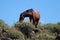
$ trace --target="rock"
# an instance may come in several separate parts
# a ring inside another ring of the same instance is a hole
[[[40,33],[40,29],[36,28],[32,30],[36,33]]]
[[[60,36],[57,36],[55,40],[60,40]]]
[[[60,32],[58,32],[56,37],[55,40],[60,40]]]
[[[12,39],[6,38],[1,38],[1,40],[10,40]]]

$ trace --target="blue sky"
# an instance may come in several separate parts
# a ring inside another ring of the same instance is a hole
[[[19,19],[19,17],[20,13],[24,11],[25,10],[32,8],[35,10],[39,11],[40,13],[40,17],[41,15],[40,21],[43,23],[55,23],[60,22],[60,0],[0,0],[0,19],[4,20],[7,24],[12,25],[18,21]],[[25,18],[24,21],[29,21],[29,19],[27,18]]]

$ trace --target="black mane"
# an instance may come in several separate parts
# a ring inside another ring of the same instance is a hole
[[[30,9],[26,10],[26,12],[32,12],[33,10],[34,9]]]

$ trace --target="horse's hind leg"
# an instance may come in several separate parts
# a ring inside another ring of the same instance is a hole
[[[35,26],[36,29],[37,27],[37,22],[35,21],[33,21],[33,23]]]
[[[35,26],[35,28],[37,28],[37,24],[36,20],[33,19],[33,23]]]
[[[36,20],[35,23],[35,28],[37,28],[38,22],[40,20]]]

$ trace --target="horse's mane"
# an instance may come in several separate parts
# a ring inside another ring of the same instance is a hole
[[[31,9],[26,10],[26,12],[32,12],[33,11],[32,7]]]

